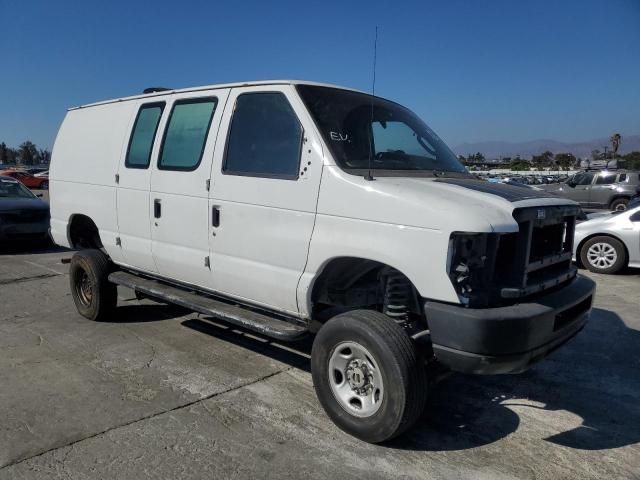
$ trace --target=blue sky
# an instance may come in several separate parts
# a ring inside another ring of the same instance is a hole
[[[411,107],[452,146],[466,141],[551,139],[575,141],[604,137],[617,130],[624,135],[640,134],[640,0],[463,0],[299,2],[259,1],[70,1],[0,0],[0,140],[14,146],[29,138],[42,147],[51,147],[58,127],[68,106],[138,93],[146,86],[182,87],[241,80],[293,78],[330,82],[370,90],[374,26],[379,25],[378,63],[376,93]]]

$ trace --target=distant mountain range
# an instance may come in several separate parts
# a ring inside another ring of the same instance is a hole
[[[454,147],[453,151],[458,155],[467,155],[480,152],[487,158],[512,157],[519,155],[523,159],[538,155],[547,150],[553,153],[571,153],[578,157],[590,157],[592,150],[598,150],[603,151],[603,146],[607,145],[610,149],[610,144],[608,138],[601,138],[588,141],[570,143],[544,139],[521,142],[492,141],[463,143]],[[634,151],[640,151],[640,134],[623,136],[618,153],[625,154]]]

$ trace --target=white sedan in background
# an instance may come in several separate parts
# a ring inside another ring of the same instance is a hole
[[[626,266],[635,267],[640,267],[640,206],[621,212],[612,212],[578,224],[575,229],[574,246],[574,259],[592,272],[609,274],[617,273]]]

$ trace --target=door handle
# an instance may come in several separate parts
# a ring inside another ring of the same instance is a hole
[[[159,199],[154,199],[154,218],[160,218],[161,216],[161,200]]]
[[[219,206],[213,206],[212,209],[212,217],[211,215],[212,222],[212,226],[215,227],[219,227],[220,223],[220,211]]]

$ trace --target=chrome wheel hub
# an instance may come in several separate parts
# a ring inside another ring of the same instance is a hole
[[[605,269],[614,265],[617,259],[617,252],[609,243],[594,243],[587,251],[587,258],[590,264],[595,267],[601,269]]]
[[[373,379],[373,374],[365,362],[358,359],[356,359],[351,361],[347,367],[346,372],[347,380],[352,390],[361,395],[366,395],[373,387],[372,381]]]
[[[344,410],[355,416],[366,417],[373,415],[381,406],[384,392],[381,372],[371,353],[363,346],[355,342],[343,342],[338,345],[331,354],[329,361],[329,381],[333,395]]]

